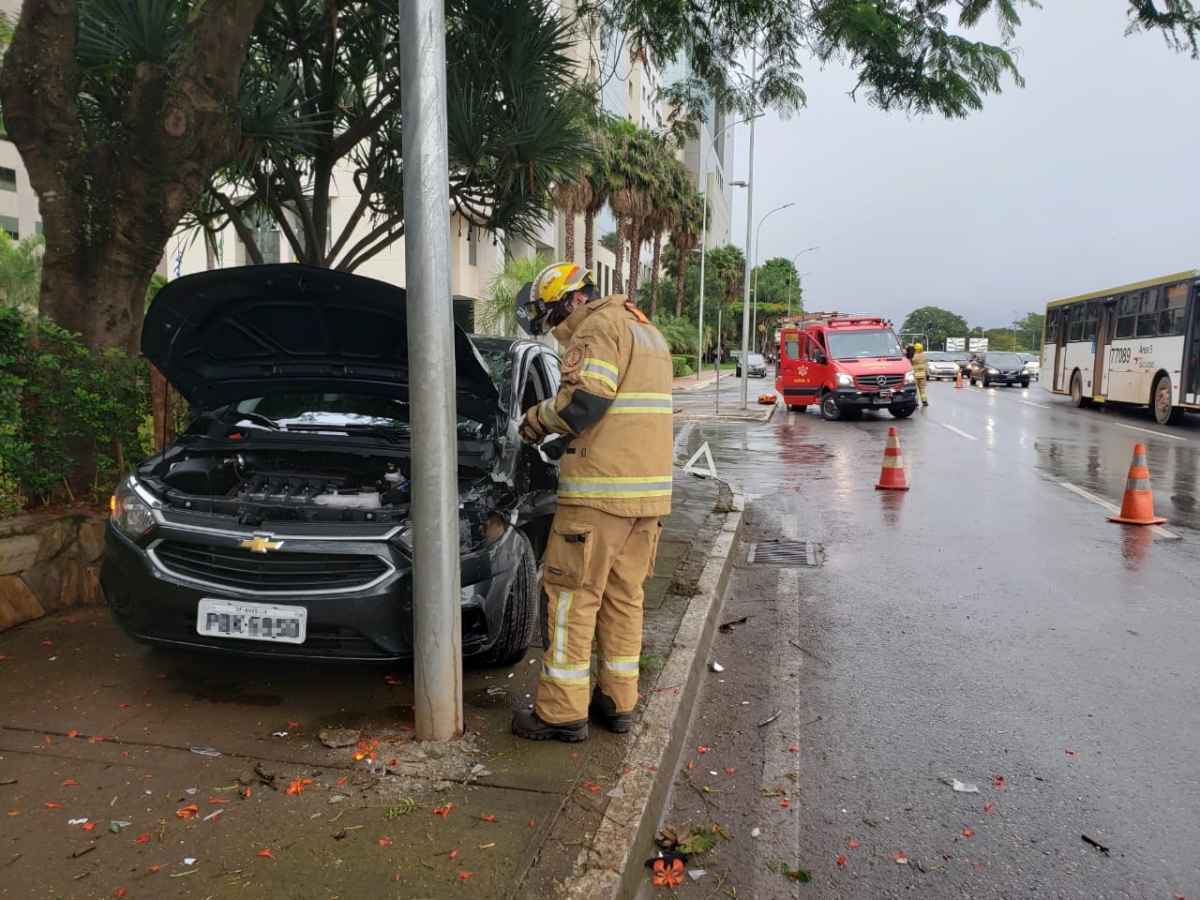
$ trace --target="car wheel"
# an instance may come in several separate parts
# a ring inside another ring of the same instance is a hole
[[[1070,388],[1070,395],[1073,403],[1077,408],[1081,408],[1087,405],[1087,398],[1083,397],[1081,375],[1076,371],[1072,377]]]
[[[524,534],[518,533],[517,538],[521,543],[521,557],[505,600],[504,613],[499,633],[491,649],[481,656],[481,662],[485,665],[505,666],[518,662],[524,657],[532,640],[538,619],[540,592],[533,550]]]
[[[915,412],[916,407],[905,407],[901,408],[891,408],[889,411],[894,418],[901,419],[907,418]]]
[[[1172,391],[1170,378],[1163,374],[1155,383],[1152,395],[1153,400],[1152,405],[1156,422],[1164,426],[1178,423],[1182,417],[1182,411],[1172,406]]]
[[[832,393],[828,393],[820,400],[820,409],[822,417],[829,421],[836,421],[840,419],[842,414],[835,397]]]
[[[742,373],[741,372],[740,368],[736,368],[738,369],[735,369],[735,377],[740,378]]]
[[[985,389],[990,388],[990,382],[986,376],[981,379],[981,386]]]
[[[976,384],[974,377],[969,377],[968,379],[970,386],[974,387]]]
[[[1030,385],[1030,381],[1028,380],[1023,380],[1021,383],[1021,387],[1024,389],[1028,389]]]

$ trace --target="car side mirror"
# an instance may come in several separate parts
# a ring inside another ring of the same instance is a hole
[[[824,353],[818,351],[813,354],[813,361],[815,364],[822,365],[826,364],[828,362],[827,358]]]

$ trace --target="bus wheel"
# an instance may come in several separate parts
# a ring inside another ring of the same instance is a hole
[[[1072,377],[1070,391],[1070,395],[1073,403],[1076,407],[1081,408],[1087,404],[1087,399],[1083,397],[1081,375],[1076,371]]]
[[[1152,406],[1157,424],[1165,426],[1178,423],[1182,417],[1182,411],[1172,406],[1172,396],[1171,383],[1168,376],[1162,374],[1154,385]]]
[[[841,418],[841,411],[839,407],[835,396],[831,393],[827,393],[821,400],[820,405],[821,416],[825,419],[831,421],[835,421]]]

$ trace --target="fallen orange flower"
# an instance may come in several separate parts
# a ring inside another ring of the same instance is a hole
[[[286,791],[287,795],[292,796],[296,796],[302,794],[304,787],[313,783],[313,779],[309,778],[295,778],[289,785]]]
[[[532,828],[536,827],[536,823],[534,819],[530,819],[528,823],[528,828]]]
[[[450,860],[454,860],[458,858],[460,852],[459,848],[454,848],[449,852],[448,857]]]
[[[124,898],[127,894],[127,890],[123,887],[119,887],[113,891],[113,896],[117,898]]]
[[[199,808],[197,804],[189,804],[176,810],[176,817],[183,819],[188,819],[197,815],[199,811]]]
[[[994,812],[995,806],[994,802],[988,801],[983,806],[983,811],[986,813],[991,814]]]
[[[63,804],[53,801],[49,801],[44,804],[47,809],[59,809],[63,808]]]
[[[1004,790],[1006,786],[1006,780],[1004,775],[993,775],[993,786],[998,790]]]
[[[454,807],[454,804],[450,803],[443,806],[436,807],[432,809],[433,814],[446,818]]]
[[[724,770],[725,774],[730,776],[734,775],[736,771],[736,767],[726,767]]]
[[[684,865],[680,859],[674,859],[668,868],[664,859],[659,859],[654,861],[652,881],[655,887],[676,887],[682,884],[684,880]]]
[[[705,753],[709,752],[709,747],[705,745],[701,745],[697,747],[697,752],[701,754],[705,754]]]
[[[345,786],[348,782],[348,776],[344,776],[336,780],[336,785],[341,786]]]
[[[69,787],[78,786],[78,782],[73,777],[67,779],[62,782],[62,787]]]
[[[482,821],[489,823],[495,823],[497,820],[497,816],[490,814],[481,816]]]
[[[852,837],[848,840],[847,845],[849,849],[858,849],[860,846],[860,842]]]
[[[267,848],[263,848],[256,853],[256,857],[274,859],[273,852]]]
[[[784,798],[780,800],[780,807],[787,810],[790,806],[790,802],[788,798]]]
[[[844,867],[847,862],[847,857],[843,854],[837,854],[835,861],[838,867]]]
[[[974,831],[968,826],[963,828],[962,832],[963,838],[969,839],[974,836]]]
[[[377,842],[379,846],[385,848],[391,846],[393,842],[391,838],[387,836],[382,836],[378,838]]]
[[[89,832],[93,831],[96,827],[96,823],[92,822],[84,823],[82,827],[85,832]]]
[[[148,867],[151,874],[155,874],[161,871],[163,865],[159,864],[154,864]]]
[[[221,805],[229,803],[228,799],[214,795],[209,797],[207,801],[210,805]]]
[[[252,789],[249,787],[244,787],[240,790],[240,794],[243,799],[249,799],[252,795]]]
[[[79,732],[75,729],[71,729],[67,732],[66,736],[70,738],[74,738],[78,736]]]
[[[138,835],[134,842],[141,845],[148,844],[152,839],[150,833],[143,833]]]
[[[466,881],[470,878],[474,876],[479,873],[463,870],[458,873],[458,880],[462,881]]]

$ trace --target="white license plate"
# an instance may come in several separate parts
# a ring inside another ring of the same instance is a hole
[[[877,403],[886,404],[890,404],[892,396],[892,392],[889,390],[885,391],[880,391],[876,400]]]
[[[252,603],[219,599],[201,599],[198,604],[196,629],[198,634],[213,637],[301,644],[305,641],[306,631],[307,609],[303,607]]]

